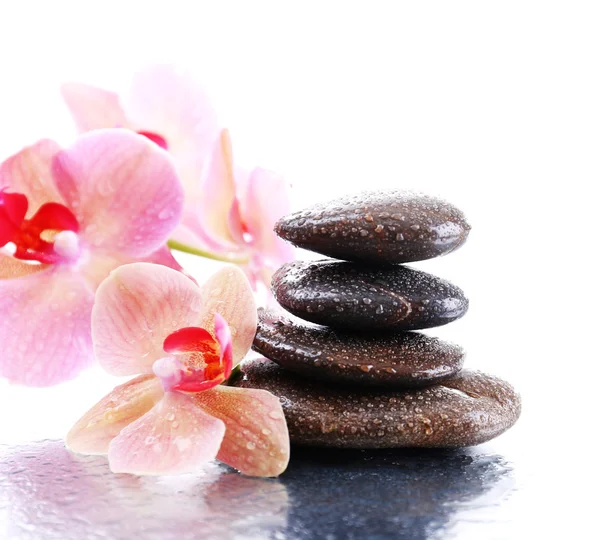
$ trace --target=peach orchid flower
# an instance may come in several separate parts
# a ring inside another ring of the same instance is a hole
[[[78,83],[69,83],[62,86],[62,94],[80,132],[109,127],[126,127],[145,136],[170,152],[185,189],[185,205],[181,226],[171,235],[171,248],[206,257],[239,264],[247,274],[254,288],[261,281],[269,288],[272,273],[282,264],[294,258],[294,249],[273,234],[275,221],[290,211],[287,186],[281,175],[258,167],[248,173],[234,167],[229,136],[226,130],[222,130],[214,110],[207,96],[191,78],[177,72],[170,65],[154,65],[135,75],[129,92],[124,97],[110,91]]]
[[[117,266],[139,260],[147,260],[180,269],[166,246],[167,239],[179,222],[183,204],[183,192],[168,154],[146,139],[129,131],[115,129],[98,131],[80,137],[71,147],[63,150],[53,141],[43,140],[17,153],[0,164],[0,375],[13,382],[33,386],[50,386],[74,377],[92,362],[91,314],[95,291],[101,281]]]
[[[111,374],[121,376],[142,374],[113,390],[81,418],[68,434],[66,444],[72,451],[88,454],[107,454],[112,472],[152,475],[178,474],[196,471],[206,462],[216,458],[250,476],[276,476],[285,470],[289,459],[289,435],[279,399],[267,391],[223,386],[232,369],[249,351],[256,330],[257,316],[252,290],[245,275],[235,266],[224,267],[200,287],[182,274],[166,267],[144,263],[135,263],[118,268],[99,286],[93,311],[92,323],[95,354],[101,366]]]

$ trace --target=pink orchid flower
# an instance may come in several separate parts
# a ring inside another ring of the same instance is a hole
[[[234,167],[228,132],[221,129],[215,112],[206,95],[190,78],[178,73],[170,65],[155,65],[135,75],[129,93],[121,97],[113,92],[82,84],[72,83],[63,85],[62,94],[79,130],[84,131],[109,127],[126,127],[145,136],[170,152],[185,189],[185,206],[181,225],[172,235],[171,247],[203,256],[240,264],[247,274],[254,288],[261,281],[269,288],[272,272],[282,264],[294,258],[294,249],[274,234],[273,227],[277,219],[289,212],[290,208],[287,186],[282,177],[268,170],[257,168],[248,173]]]
[[[274,234],[273,229],[277,220],[290,211],[287,187],[282,177],[266,169],[256,168],[248,174],[234,166],[230,138],[227,130],[222,130],[212,149],[203,178],[202,188],[203,196],[197,200],[191,212],[189,207],[185,207],[182,223],[170,244],[174,248],[200,254],[207,252],[220,254],[227,260],[241,264],[255,290],[259,281],[269,288],[273,272],[282,264],[295,258],[293,248]]]
[[[49,386],[72,378],[92,362],[91,314],[95,291],[100,282],[117,266],[139,260],[147,260],[179,268],[166,246],[167,239],[178,223],[182,213],[183,192],[168,154],[144,138],[128,130],[100,130],[81,137],[69,148],[64,150],[51,140],[44,140],[24,149],[0,164],[0,375],[13,382],[33,386]]]
[[[222,269],[200,287],[182,274],[166,267],[144,263],[135,263],[118,268],[99,286],[93,311],[92,322],[95,354],[102,367],[111,374],[121,376],[141,374],[112,391],[81,418],[68,434],[66,442],[71,451],[88,454],[107,454],[111,471],[145,475],[181,474],[194,471],[215,457],[249,476],[275,476],[284,471],[289,460],[289,435],[279,398],[264,390],[244,389],[220,385],[249,350],[256,330],[257,316],[252,290],[242,271],[233,265]]]

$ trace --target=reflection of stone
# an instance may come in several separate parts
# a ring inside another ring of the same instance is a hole
[[[290,499],[288,529],[301,538],[387,538],[416,540],[430,538],[454,525],[454,516],[467,505],[478,506],[478,500],[495,488],[504,493],[515,488],[510,467],[501,457],[470,450],[382,450],[374,451],[311,449],[293,448],[291,464],[281,481],[287,486]],[[483,506],[497,502],[486,500]]]
[[[144,539],[176,540],[224,538],[229,537],[260,538],[286,528],[287,517],[287,491],[279,480],[263,480],[244,477],[227,467],[215,464],[208,465],[203,474],[174,477],[141,477],[111,474],[104,457],[73,455],[67,451],[61,441],[44,441],[16,447],[0,447],[0,531],[6,530],[5,538],[32,539],[55,538],[63,540],[100,539],[119,539],[136,540],[136,535]]]
[[[245,477],[222,465],[208,465],[203,474],[158,478],[111,474],[104,458],[69,454],[60,441],[45,441],[17,447],[0,447],[0,537],[9,539],[32,540],[51,538],[63,540],[155,540],[301,538],[368,538],[423,539],[443,535],[450,528],[461,537],[456,515],[467,508],[484,510],[496,506],[498,492],[504,493],[514,488],[510,468],[500,456],[484,454],[481,450],[439,451],[351,451],[294,448],[289,468],[280,479],[258,479]]]

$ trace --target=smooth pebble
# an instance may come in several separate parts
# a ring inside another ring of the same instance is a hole
[[[415,332],[399,332],[379,334],[340,331],[291,319],[280,312],[260,309],[258,329],[254,340],[253,349],[291,371],[320,380],[369,386],[414,387],[435,383],[451,377],[461,369],[464,361],[464,350],[459,346]]]
[[[466,241],[470,227],[461,211],[442,199],[406,191],[390,190],[367,192],[319,204],[281,218],[275,225],[275,232],[282,238],[299,247],[339,259],[377,263],[401,263],[424,260],[446,254],[458,248]]]
[[[349,388],[339,387],[298,376],[267,359],[260,358],[245,361],[232,384],[236,387],[266,389],[280,398],[287,421],[291,442],[298,445],[349,448],[440,447],[463,447],[483,443],[501,434],[513,425],[519,417],[521,409],[521,398],[508,383],[496,377],[472,370],[464,370],[454,377],[438,384],[422,388],[401,391]]]
[[[308,321],[337,328],[368,330],[416,330],[444,325],[462,317],[468,309],[468,301],[461,289],[442,279],[427,273],[399,265],[379,267],[327,260],[317,261],[295,261],[284,265],[273,275],[272,288],[275,297],[280,305],[294,315]]]

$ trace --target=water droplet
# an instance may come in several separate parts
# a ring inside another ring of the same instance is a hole
[[[366,297],[362,299],[363,303],[367,305],[370,305],[372,302],[373,301],[369,298]]]
[[[162,210],[161,210],[157,217],[158,217],[159,220],[166,220],[172,217],[174,212],[170,209],[166,208]]]
[[[256,444],[250,441],[248,441],[246,445],[246,448],[249,450],[254,450],[256,448]]]
[[[270,435],[272,433],[270,429],[265,428],[261,430],[264,435]]]

